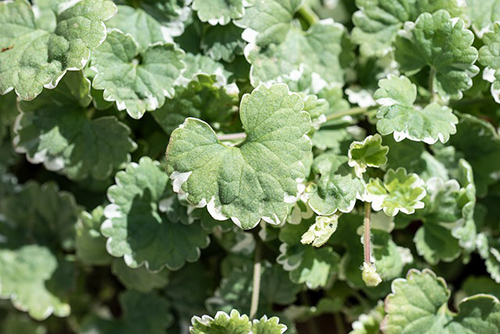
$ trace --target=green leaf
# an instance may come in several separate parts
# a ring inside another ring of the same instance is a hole
[[[111,269],[113,273],[124,286],[128,289],[135,290],[143,293],[147,293],[166,286],[168,282],[169,273],[167,270],[163,270],[157,273],[153,273],[149,271],[143,266],[136,268],[129,268],[122,259],[112,261]]]
[[[228,312],[232,309],[238,309],[246,312],[250,311],[250,307],[252,295],[252,284],[253,262],[246,259],[242,262],[235,266],[231,264],[229,275],[221,280],[220,287],[216,290],[214,297],[207,299],[206,305],[211,311],[220,310]],[[294,302],[300,289],[300,285],[294,284],[288,277],[288,273],[278,265],[273,265],[267,261],[263,261],[261,271],[261,282],[259,298],[259,314],[263,314],[267,312],[272,312],[272,304],[286,305]]]
[[[384,302],[379,301],[377,305],[371,310],[366,314],[361,314],[358,319],[352,323],[352,330],[349,334],[380,334],[380,324],[382,321],[385,313],[384,310]]]
[[[363,264],[362,275],[362,279],[368,287],[375,287],[379,285],[382,281],[381,277],[380,276],[377,272],[377,270],[374,264],[365,262]]]
[[[364,193],[364,187],[363,182],[352,173],[352,169],[348,165],[348,158],[344,156],[340,156],[330,153],[325,153],[315,158],[312,169],[313,173],[318,175],[317,180],[306,189],[306,193],[310,207],[319,215],[330,215],[338,211],[345,212],[350,212],[354,207],[357,197]]]
[[[44,91],[36,100],[28,102],[22,101],[19,105],[21,114],[16,123],[14,143],[17,153],[25,153],[30,163],[43,163],[48,170],[60,172],[73,180],[81,180],[89,176],[99,180],[106,179],[117,169],[130,160],[130,152],[136,149],[136,145],[130,138],[130,129],[125,125],[112,116],[108,116],[91,119],[87,112],[87,108],[91,101],[90,90],[90,83],[81,72],[69,72],[62,79],[57,89]]]
[[[182,61],[185,53],[171,44],[154,44],[147,47],[144,51],[140,50],[133,37],[118,31],[111,31],[102,45],[95,50],[92,55],[92,67],[97,73],[92,84],[94,88],[104,90],[104,100],[109,101],[115,101],[118,110],[126,110],[130,116],[137,119],[142,117],[145,112],[154,110],[162,106],[165,102],[165,97],[174,97],[174,83],[180,74],[185,65]]]
[[[383,136],[394,132],[394,137],[396,141],[401,141],[406,138],[415,141],[422,141],[428,144],[434,144],[438,139],[443,143],[447,142],[451,135],[456,133],[455,123],[458,124],[458,119],[453,113],[451,109],[435,102],[428,105],[423,109],[417,108],[413,105],[417,96],[417,87],[407,77],[403,76],[398,77],[390,75],[387,79],[383,79],[379,81],[379,89],[375,92],[374,97],[381,106],[377,113],[377,129]]]
[[[205,54],[217,61],[223,60],[227,62],[231,62],[239,55],[243,55],[243,51],[246,44],[241,37],[242,32],[243,30],[233,24],[230,24],[226,26],[216,26],[208,28],[201,42],[201,47]]]
[[[111,31],[117,29],[127,34],[130,34],[137,43],[139,47],[140,52],[144,52],[150,45],[157,43],[173,42],[172,37],[168,34],[168,30],[149,14],[141,8],[136,8],[120,5],[122,6],[117,6],[118,10],[117,14],[106,23],[108,30]]]
[[[376,135],[367,137],[361,142],[354,141],[356,142],[351,143],[348,154],[349,160],[348,162],[349,166],[354,167],[356,175],[361,178],[367,167],[381,167],[387,163],[387,158],[386,156],[390,148],[382,145],[382,137],[376,133]]]
[[[74,198],[70,194],[58,191],[57,187],[53,184],[48,183],[41,186],[33,182],[29,182],[17,193],[5,198],[0,201],[0,231],[3,241],[0,245],[0,299],[10,299],[15,307],[30,314],[35,319],[42,320],[53,314],[60,317],[68,316],[70,312],[69,294],[72,289],[74,275],[73,264],[63,258],[63,253],[73,250],[74,242],[75,226],[78,220],[80,209],[76,206]]]
[[[189,6],[192,0],[164,0],[160,1],[154,0],[121,0],[130,6],[136,8],[140,8],[150,15],[162,25],[162,30],[165,37],[170,39],[176,36],[180,36],[184,31],[186,21],[191,17],[191,9]]]
[[[214,318],[206,315],[201,317],[194,316],[191,321],[192,325],[189,330],[191,334],[211,334],[222,333],[245,334],[251,332],[251,324],[248,316],[239,314],[238,310],[231,310],[230,315],[222,311],[217,312]]]
[[[376,271],[384,281],[389,281],[400,276],[405,265],[412,262],[413,258],[409,249],[398,246],[396,244],[393,240],[389,232],[378,229],[373,226],[371,232],[372,254],[376,267]]]
[[[479,38],[483,38],[483,35],[491,29],[495,21],[500,21],[500,2],[497,0],[466,0],[467,6],[467,12],[472,22],[472,26],[476,34]]]
[[[129,290],[121,294],[119,298],[120,303],[123,313],[120,319],[103,319],[96,316],[92,316],[85,319],[81,327],[81,334],[101,333],[106,334],[118,333],[125,334],[141,333],[160,334],[165,333],[165,328],[171,324],[173,318],[169,311],[170,306],[167,300],[159,296],[151,294],[144,294]]]
[[[201,317],[194,316],[191,320],[190,334],[215,334],[220,333],[243,334],[249,333],[258,334],[282,334],[287,330],[287,326],[279,323],[279,318],[273,317],[269,319],[265,315],[260,320],[255,319],[251,322],[247,315],[240,315],[238,311],[233,309],[229,315],[223,311],[219,311],[213,318],[209,316],[205,315]]]
[[[477,245],[478,251],[482,258],[485,260],[486,268],[493,280],[500,284],[500,243],[497,238],[494,238],[485,234],[486,233],[480,233],[477,237]]]
[[[425,269],[424,271],[410,270],[406,279],[395,280],[392,285],[392,293],[385,299],[385,310],[387,314],[381,325],[381,329],[385,334],[400,333],[408,334],[429,332],[438,333],[455,333],[459,334],[466,333],[496,333],[500,325],[500,302],[494,297],[486,295],[477,295],[463,300],[459,305],[459,311],[456,315],[448,309],[447,305],[450,293],[443,278],[437,277],[432,271]]]
[[[107,219],[101,227],[101,231],[107,239],[107,249],[110,254],[116,257],[124,257],[126,264],[132,268],[137,268],[144,264],[149,271],[159,271],[164,267],[174,270],[181,268],[186,262],[196,261],[200,255],[200,249],[208,246],[209,240],[205,232],[197,222],[187,225],[178,221],[187,208],[177,205],[178,212],[167,214],[176,200],[175,196],[169,191],[168,178],[157,162],[153,162],[150,158],[144,157],[137,163],[130,163],[125,170],[116,174],[116,184],[108,189],[108,197],[111,203],[105,209],[104,213]]]
[[[333,273],[338,271],[339,256],[328,246],[324,246],[320,248],[315,248],[308,245],[301,244],[301,236],[308,230],[308,224],[303,223],[298,225],[286,224],[280,231],[279,239],[284,242],[280,247],[280,254],[277,259],[277,262],[282,265],[284,269],[290,273],[290,279],[295,283],[301,284],[305,283],[309,289],[313,289],[326,286]]]
[[[474,180],[476,187],[478,197],[483,197],[487,194],[488,186],[498,182],[500,170],[499,165],[491,162],[500,160],[500,138],[494,127],[490,123],[471,115],[465,114],[459,114],[460,121],[457,127],[457,134],[451,138],[448,144],[454,148],[457,160],[462,157],[471,164],[474,174]],[[452,169],[452,166],[447,165],[448,169]]]
[[[68,263],[58,259],[48,248],[36,245],[26,245],[14,250],[8,249],[0,249],[0,279],[2,283],[0,287],[0,298],[5,299],[10,299],[15,307],[20,310],[28,312],[30,316],[37,320],[43,320],[52,314],[60,317],[64,317],[70,315],[70,306],[68,302],[68,291],[67,282],[72,280],[72,273],[64,270],[64,266],[68,267]],[[58,273],[58,270],[63,272]],[[56,290],[52,289],[54,286]]]
[[[400,66],[401,71],[410,75],[420,71],[425,67],[430,66],[432,73],[434,70],[433,86],[437,88],[437,92],[445,99],[449,97],[460,100],[463,91],[469,89],[472,85],[472,79],[479,71],[478,67],[474,65],[479,53],[472,45],[474,38],[473,33],[465,28],[465,22],[461,19],[451,19],[449,13],[444,10],[439,10],[433,14],[423,13],[417,19],[415,24],[411,23],[406,23],[404,33],[399,34],[396,40],[396,47],[395,56]]]
[[[111,262],[111,257],[106,250],[106,238],[104,238],[100,231],[101,225],[105,220],[103,207],[99,206],[90,213],[83,211],[81,215],[81,219],[76,226],[76,238],[75,243],[76,255],[79,260],[86,264],[95,265],[109,265]]]
[[[237,111],[237,104],[239,100],[238,91],[228,90],[228,86],[219,86],[214,75],[210,76],[199,74],[192,79],[187,86],[180,86],[176,87],[175,97],[171,100],[167,100],[163,107],[153,112],[152,114],[156,121],[164,130],[168,134],[170,134],[189,117],[199,118],[209,123],[223,127],[231,122],[235,112]]]
[[[244,0],[194,0],[192,6],[193,9],[196,10],[199,18],[202,22],[207,22],[212,25],[218,25],[216,24],[224,25],[228,24],[231,20],[241,18],[244,13]]]
[[[45,326],[36,322],[32,320],[27,316],[22,314],[13,313],[9,313],[3,321],[1,328],[3,330],[2,333],[11,333],[34,334],[46,334],[47,330]]]
[[[311,244],[315,247],[320,247],[324,245],[335,231],[336,231],[338,223],[338,215],[333,215],[331,216],[316,216],[314,224],[310,226],[306,233],[303,234],[301,238],[301,244]]]
[[[425,258],[425,260],[431,264],[436,264],[441,260],[448,262],[452,261],[459,257],[462,252],[462,250],[457,239],[453,237],[450,230],[443,224],[433,222],[425,223],[425,226],[420,228],[415,235],[414,240],[418,253]]]
[[[366,200],[372,203],[373,210],[378,211],[383,209],[386,214],[390,216],[394,216],[400,211],[407,214],[413,214],[416,209],[421,209],[425,206],[421,200],[425,197],[426,191],[423,187],[423,182],[415,173],[408,174],[404,168],[399,168],[395,171],[391,169],[385,174],[383,183],[380,179],[371,179],[366,188],[367,192]]]
[[[236,25],[245,29],[242,35],[243,39],[250,43],[245,49],[245,56],[252,65],[250,75],[252,85],[256,86],[262,83],[289,82],[292,78],[306,74],[314,77],[311,83],[312,88],[331,84],[344,82],[344,72],[343,68],[349,60],[350,47],[346,41],[345,30],[343,26],[330,20],[325,20],[312,24],[308,31],[304,31],[293,22],[294,16],[301,6],[301,0],[284,1],[265,0],[256,2],[254,6],[246,8],[245,14],[241,20],[235,21]]]
[[[245,141],[237,147],[224,145],[217,138],[213,130],[204,122],[190,117],[177,129],[173,132],[167,149],[167,173],[173,181],[174,191],[186,195],[189,203],[198,207],[206,206],[214,219],[225,220],[228,216],[235,224],[244,229],[254,228],[261,219],[272,224],[282,224],[288,213],[289,204],[294,203],[301,189],[301,183],[306,177],[303,159],[311,150],[311,142],[306,135],[311,125],[308,113],[302,111],[303,103],[299,95],[289,93],[287,86],[282,84],[269,87],[261,86],[242,98],[240,110],[240,117],[247,136]]]
[[[479,49],[479,62],[485,67],[483,74],[484,79],[492,83],[491,88],[491,93],[496,102],[500,104],[500,63],[499,59],[500,53],[500,23],[493,23],[493,31],[485,33],[483,38],[484,46]]]
[[[425,12],[432,13],[440,9],[445,9],[453,16],[464,17],[465,6],[459,2],[454,0],[420,0],[416,1],[394,0],[356,0],[356,5],[360,10],[354,13],[352,20],[355,25],[352,34],[352,38],[355,43],[361,45],[360,51],[363,55],[370,56],[381,56],[389,52],[398,32],[406,21],[415,21],[420,14]]]
[[[88,0],[62,2],[54,13],[55,23],[52,30],[46,30],[42,27],[38,27],[33,10],[29,3],[23,0],[0,2],[0,30],[4,32],[0,40],[0,48],[6,51],[0,52],[0,93],[5,94],[14,89],[19,97],[25,100],[31,100],[41,93],[43,88],[54,88],[67,70],[79,70],[84,68],[89,59],[91,50],[99,46],[104,40],[106,36],[105,21],[114,15],[117,7],[111,1],[103,0]]]

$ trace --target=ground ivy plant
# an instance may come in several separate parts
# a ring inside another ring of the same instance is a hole
[[[425,333],[500,334],[500,2],[495,0],[115,0],[0,0],[0,333],[103,333],[279,334],[286,333],[418,334]]]

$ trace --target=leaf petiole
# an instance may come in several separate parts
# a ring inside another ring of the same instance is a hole
[[[258,307],[260,290],[261,272],[262,243],[260,239],[257,234],[253,234],[256,242],[254,258],[253,279],[252,294],[250,312],[250,320],[256,317]]]

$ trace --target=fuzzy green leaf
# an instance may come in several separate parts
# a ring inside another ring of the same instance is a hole
[[[3,1],[0,5],[0,29],[3,33],[0,39],[0,47],[2,51],[0,55],[0,93],[4,94],[14,89],[19,97],[25,100],[33,99],[42,92],[43,87],[54,88],[67,70],[79,70],[84,68],[89,59],[91,50],[99,46],[104,40],[106,36],[106,30],[103,22],[115,14],[116,8],[113,2],[105,0],[87,0],[62,2],[54,13],[52,18],[56,21],[51,30],[45,30],[46,27],[38,27],[33,9],[27,1],[21,0],[14,1]]]
[[[201,47],[206,55],[210,56],[213,59],[218,61],[223,60],[227,62],[232,62],[235,58],[235,56],[242,55],[246,43],[241,39],[242,29],[232,24],[225,26],[217,26],[208,28],[208,29],[201,42]]]
[[[311,125],[308,113],[302,111],[303,103],[299,95],[290,94],[286,85],[274,85],[269,88],[261,86],[242,98],[240,116],[247,138],[239,147],[223,145],[217,138],[214,132],[205,122],[195,119],[189,118],[177,129],[173,132],[167,150],[167,173],[173,181],[174,192],[186,193],[188,202],[198,207],[207,205],[210,214],[216,219],[223,220],[229,217],[237,225],[244,229],[253,228],[262,219],[272,224],[281,224],[287,216],[289,204],[295,202],[300,190],[301,181],[306,177],[303,158],[311,149],[311,142],[305,134],[309,131]]]
[[[127,289],[134,290],[144,293],[152,292],[152,290],[161,288],[166,286],[168,282],[169,272],[165,269],[157,273],[153,273],[149,271],[143,266],[136,268],[129,268],[122,259],[117,259],[112,262],[111,268],[113,273],[118,279]]]
[[[353,41],[357,44],[361,45],[361,53],[367,56],[381,56],[389,52],[398,32],[406,21],[415,21],[420,14],[425,12],[432,13],[440,9],[445,9],[454,16],[464,16],[465,6],[454,0],[383,0],[356,0],[356,5],[360,10],[353,14],[353,22],[355,25],[352,34]]]
[[[52,184],[39,185],[35,183],[27,183],[19,193],[2,199],[0,203],[0,209],[3,214],[0,220],[0,234],[4,240],[0,247],[0,299],[10,299],[16,308],[28,312],[30,316],[38,320],[42,320],[53,314],[60,317],[68,316],[70,312],[68,298],[72,285],[74,272],[72,264],[63,258],[63,253],[73,249],[75,228],[79,215],[79,209],[76,205],[73,197],[67,193],[59,192],[57,187]]]
[[[395,55],[402,71],[411,75],[430,65],[431,71],[436,71],[433,80],[433,85],[444,99],[449,97],[460,100],[463,91],[469,89],[472,85],[472,78],[480,71],[474,64],[478,57],[478,52],[472,45],[474,38],[473,33],[465,28],[465,22],[461,19],[451,19],[450,14],[444,10],[439,10],[433,14],[423,13],[417,19],[415,24],[411,23],[405,25],[404,33],[398,35],[396,42],[396,50]]]
[[[105,219],[103,211],[104,211],[103,207],[98,207],[90,213],[83,211],[81,215],[81,219],[76,228],[76,239],[75,241],[76,255],[79,260],[86,264],[99,265],[107,265],[111,263],[111,257],[106,250],[106,240],[100,232],[100,228]]]
[[[107,249],[110,254],[117,257],[123,257],[128,266],[132,268],[137,268],[144,264],[150,271],[158,271],[165,267],[174,270],[181,268],[186,261],[191,262],[196,261],[200,255],[200,249],[208,246],[209,240],[205,232],[198,223],[187,225],[178,221],[187,208],[178,205],[177,214],[167,214],[177,198],[171,194],[167,176],[157,163],[144,156],[138,163],[130,163],[125,170],[116,174],[116,184],[108,189],[108,197],[111,202],[106,208],[104,213],[107,219],[101,227],[101,231],[107,239]]]
[[[451,135],[456,133],[456,126],[458,119],[450,108],[434,103],[429,104],[423,109],[416,108],[413,104],[417,96],[417,88],[407,77],[403,76],[399,77],[389,76],[389,78],[380,80],[379,85],[380,88],[375,92],[374,97],[381,106],[377,113],[377,130],[383,135],[394,133],[394,137],[396,141],[401,141],[406,138],[415,141],[422,141],[428,144],[434,144],[438,139],[443,143],[447,142]]]
[[[228,90],[228,86],[219,86],[216,81],[215,76],[210,76],[198,74],[189,83],[186,87],[182,86],[176,87],[176,92],[173,100],[167,100],[163,107],[153,112],[152,114],[156,121],[164,130],[169,135],[189,117],[193,117],[202,119],[208,123],[218,125],[223,127],[231,121],[234,114],[237,110],[237,104],[239,100],[238,91]]]
[[[312,169],[314,173],[319,175],[318,180],[313,183],[305,190],[308,197],[308,203],[313,210],[318,214],[323,215],[330,215],[338,211],[345,212],[351,212],[354,206],[357,198],[364,193],[364,184],[352,173],[352,169],[347,164],[349,158],[329,153],[325,153],[317,157],[314,161]]]
[[[494,297],[486,295],[477,295],[463,300],[459,305],[459,310],[458,314],[451,313],[447,306],[450,293],[444,280],[438,277],[431,271],[427,269],[421,272],[412,269],[408,274],[406,279],[395,280],[392,285],[392,293],[386,298],[385,305],[386,316],[381,324],[381,328],[384,334],[406,334],[430,332],[463,334],[468,333],[496,333],[500,327],[500,302]]]
[[[25,153],[29,161],[33,163],[43,163],[48,170],[58,171],[74,180],[80,180],[90,176],[96,179],[106,179],[117,169],[130,160],[130,152],[136,149],[136,145],[130,138],[130,129],[114,117],[109,116],[90,119],[87,113],[87,108],[91,101],[90,90],[90,83],[81,72],[68,72],[61,81],[57,89],[44,91],[36,100],[30,102],[22,101],[19,105],[21,112],[16,125],[14,142],[17,153]]]
[[[199,18],[202,22],[207,22],[212,25],[218,25],[216,24],[224,25],[228,24],[232,19],[238,19],[242,17],[244,13],[244,0],[194,0],[192,6],[193,9],[196,10]]]
[[[383,183],[380,179],[371,179],[366,188],[368,193],[367,197],[367,201],[372,202],[372,206],[375,211],[379,211],[383,209],[386,214],[390,216],[394,216],[400,211],[409,214],[415,213],[415,209],[420,209],[424,207],[424,204],[421,200],[426,196],[426,191],[423,187],[423,181],[415,174],[408,174],[404,168],[400,168],[395,171],[391,169],[385,174]]]
[[[466,0],[467,6],[467,12],[472,22],[472,26],[478,37],[482,38],[485,32],[491,29],[495,21],[500,21],[500,1],[496,0]]]
[[[376,134],[376,135],[367,137],[361,142],[354,141],[356,142],[351,143],[348,154],[349,160],[348,162],[349,166],[354,167],[356,175],[360,178],[365,171],[367,167],[381,167],[387,163],[387,158],[386,156],[389,150],[387,146],[382,146],[382,139],[380,135]]]
[[[483,74],[484,79],[492,83],[491,88],[491,93],[496,102],[500,104],[500,63],[499,59],[500,53],[500,23],[493,23],[493,31],[485,33],[483,38],[484,46],[479,49],[479,62],[485,67]],[[500,1],[499,3],[499,11],[500,9]]]
[[[104,90],[103,96],[106,101],[115,101],[118,110],[126,110],[131,117],[138,119],[147,111],[151,111],[163,106],[166,97],[172,98],[174,94],[174,83],[180,74],[185,65],[182,61],[185,53],[171,44],[154,44],[141,51],[132,36],[115,30],[110,32],[103,44],[94,51],[92,57],[92,67],[97,73],[92,84],[94,88]]]
[[[96,316],[87,317],[81,327],[81,334],[88,334],[96,333],[111,334],[118,333],[125,334],[144,333],[157,334],[161,334],[165,333],[165,328],[171,324],[173,318],[169,311],[170,306],[167,300],[162,297],[152,294],[144,294],[129,290],[120,295],[119,299],[123,312],[121,318],[113,319],[103,319]]]

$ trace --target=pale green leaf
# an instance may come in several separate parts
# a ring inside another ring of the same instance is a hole
[[[354,141],[356,142],[351,143],[348,154],[349,160],[348,162],[349,166],[354,167],[356,175],[361,178],[367,167],[381,167],[387,163],[387,154],[390,148],[382,145],[382,137],[376,133],[376,135],[367,137],[361,142]]]
[[[352,322],[352,330],[349,334],[380,334],[380,324],[382,321],[385,314],[384,307],[384,302],[379,301],[377,305],[371,310],[366,314],[361,314],[356,321]]]
[[[111,269],[113,273],[124,286],[128,289],[135,290],[143,293],[147,293],[166,286],[168,282],[169,272],[164,269],[157,273],[153,273],[149,271],[143,266],[136,268],[129,268],[122,259],[117,259],[112,262]]]
[[[265,316],[261,317],[263,318],[257,319],[252,320],[252,333],[257,334],[282,334],[286,332],[287,326],[279,323],[280,319],[277,317],[273,317],[269,319]]]
[[[328,246],[324,246],[320,248],[315,248],[308,245],[301,244],[301,236],[308,230],[308,224],[304,222],[298,225],[288,224],[281,228],[279,238],[284,242],[280,247],[280,254],[276,261],[281,264],[286,271],[290,272],[290,279],[296,283],[305,283],[309,289],[314,289],[326,286],[333,274],[338,271],[339,256]]]
[[[135,334],[140,333],[157,334],[161,334],[165,333],[165,329],[172,323],[173,317],[169,312],[170,306],[168,301],[162,297],[152,294],[144,294],[131,290],[123,292],[119,297],[119,301],[123,312],[121,318],[109,319],[105,319],[95,316],[91,316],[86,318],[81,326],[80,333],[85,334],[101,333],[102,334],[113,334],[117,333],[124,334]]]
[[[318,214],[323,215],[330,215],[338,211],[345,212],[351,212],[356,202],[356,198],[364,193],[364,185],[362,181],[355,176],[348,164],[348,158],[344,156],[340,156],[330,153],[325,153],[315,158],[313,165],[312,172],[318,175],[317,180],[306,189],[306,193],[308,197],[308,203],[313,210]]]
[[[352,34],[353,42],[361,46],[361,53],[367,56],[377,55],[381,56],[389,52],[398,32],[406,21],[415,21],[420,14],[425,12],[432,13],[440,9],[445,9],[454,16],[464,17],[465,6],[458,1],[454,0],[356,0],[356,5],[360,10],[354,13],[352,20],[355,25]]]
[[[344,80],[344,51],[350,49],[344,47],[345,39],[345,30],[343,26],[330,20],[325,20],[312,25],[308,31],[304,32],[297,27],[289,25],[288,33],[280,43],[263,46],[257,45],[252,37],[245,40],[250,43],[245,49],[246,58],[252,65],[250,75],[252,85],[256,86],[262,83],[284,82],[290,84],[298,76],[311,76],[310,85],[307,89],[315,93],[318,89],[330,84],[342,84]],[[246,29],[242,37],[249,36]]]
[[[173,132],[167,150],[167,173],[173,181],[174,192],[186,194],[188,202],[198,207],[207,205],[210,214],[216,219],[223,220],[229,218],[237,225],[244,229],[255,227],[261,219],[272,224],[279,224],[285,221],[289,206],[295,202],[300,191],[301,182],[306,178],[303,158],[311,149],[311,143],[306,134],[311,127],[309,113],[302,111],[303,103],[299,95],[289,93],[287,86],[282,84],[269,87],[261,86],[243,97],[240,109],[240,117],[247,136],[244,142],[237,146],[226,146],[219,141],[214,132],[205,122],[190,117],[177,129]]]
[[[376,271],[385,282],[401,276],[405,264],[413,262],[413,258],[409,249],[397,246],[393,240],[390,233],[376,228],[376,226],[372,226],[371,233],[371,239],[372,255],[375,262]]]
[[[375,211],[379,211],[383,209],[386,214],[390,216],[395,216],[400,211],[407,214],[413,214],[416,209],[421,209],[425,206],[421,200],[425,197],[426,191],[423,186],[423,182],[415,173],[408,174],[404,168],[399,168],[395,171],[391,169],[385,174],[383,183],[380,179],[371,179],[366,187],[367,193],[366,200],[372,203],[372,206]]]
[[[491,93],[496,102],[500,104],[500,91],[499,87],[500,81],[500,59],[499,61],[500,53],[500,23],[494,23],[491,32],[485,33],[483,38],[484,46],[479,49],[479,62],[485,67],[483,74],[484,79],[491,82]],[[498,8],[500,11],[500,1],[498,4]]]
[[[399,34],[396,40],[396,47],[395,56],[400,66],[401,71],[411,75],[421,70],[425,67],[430,67],[435,73],[433,80],[433,85],[441,96],[446,99],[449,97],[460,100],[462,92],[472,87],[472,78],[480,71],[474,64],[478,57],[478,52],[472,45],[474,38],[473,33],[465,28],[465,22],[461,19],[451,19],[450,14],[444,10],[439,10],[433,14],[423,13],[417,19],[415,24],[411,23],[405,24],[404,33]]]
[[[189,117],[193,117],[201,119],[214,126],[223,127],[231,122],[235,112],[237,111],[237,104],[239,100],[238,91],[228,91],[226,86],[219,86],[216,81],[215,76],[210,76],[198,74],[191,80],[187,86],[180,86],[176,87],[175,96],[170,100],[166,100],[165,105],[151,114],[168,135],[170,134]]]
[[[191,320],[190,334],[215,334],[220,333],[243,334],[250,333],[252,326],[248,316],[239,314],[238,310],[231,310],[230,315],[220,310],[213,318],[209,316],[205,315],[201,317],[194,316]]]
[[[172,44],[154,44],[141,51],[132,36],[116,30],[110,32],[102,45],[95,49],[92,55],[92,67],[97,73],[92,84],[94,88],[104,90],[104,100],[109,101],[115,101],[118,110],[126,110],[131,117],[138,119],[147,111],[152,111],[162,106],[165,102],[165,97],[171,98],[174,94],[174,82],[179,76],[185,65],[182,61],[185,53]]]
[[[106,250],[106,240],[100,232],[100,228],[105,219],[103,211],[104,211],[103,207],[99,206],[90,213],[85,211],[82,211],[81,218],[76,227],[76,238],[75,243],[76,255],[79,260],[86,264],[97,265],[109,265],[111,262],[111,257]]]
[[[177,199],[171,194],[167,176],[157,163],[144,156],[138,163],[132,163],[127,166],[126,170],[118,173],[115,178],[116,184],[108,189],[108,197],[111,203],[107,206],[104,213],[107,219],[101,227],[101,231],[107,239],[107,249],[110,254],[116,257],[123,257],[128,266],[136,268],[144,264],[150,271],[158,271],[165,267],[174,270],[181,268],[187,262],[196,261],[200,255],[200,248],[207,247],[210,241],[198,222],[188,225],[178,221],[187,208],[177,205],[178,210],[177,214],[167,212]]]
[[[20,310],[28,312],[30,316],[37,320],[43,320],[52,314],[60,317],[64,317],[70,315],[70,306],[68,302],[68,291],[67,282],[71,282],[73,273],[63,268],[69,268],[67,263],[57,258],[48,248],[36,245],[26,245],[14,250],[8,249],[0,249],[0,298],[5,299],[10,299],[15,307]],[[50,287],[57,287],[55,290]]]
[[[302,235],[301,240],[301,244],[311,244],[315,247],[321,247],[328,241],[332,234],[336,231],[338,223],[338,215],[333,215],[331,216],[316,216],[314,224],[310,226],[308,230]]]
[[[90,57],[91,50],[99,46],[104,40],[106,36],[106,30],[103,22],[115,14],[116,8],[113,2],[105,0],[92,0],[70,1],[59,4],[58,11],[53,13],[56,21],[51,30],[45,30],[37,26],[33,10],[28,2],[23,0],[3,1],[0,5],[0,29],[3,33],[0,39],[0,48],[5,51],[0,53],[0,93],[4,94],[14,89],[19,97],[25,100],[31,100],[41,93],[43,88],[54,88],[67,70],[79,70],[84,68]]]
[[[477,237],[476,244],[477,242],[477,248],[480,255],[485,260],[486,268],[493,280],[500,284],[500,243],[497,238],[490,237],[484,233],[480,233]]]
[[[418,108],[413,105],[417,96],[417,87],[407,77],[403,76],[399,77],[389,75],[388,79],[382,79],[379,83],[379,89],[375,92],[374,97],[381,106],[377,113],[377,130],[383,135],[387,135],[393,133],[396,141],[401,141],[406,138],[415,141],[422,141],[428,144],[433,144],[439,140],[443,143],[447,142],[451,135],[456,133],[456,129],[455,124],[458,124],[458,119],[453,113],[451,109],[434,102],[422,109]]]
[[[497,333],[500,326],[500,302],[495,297],[486,295],[477,295],[463,300],[459,305],[459,311],[456,315],[450,311],[447,306],[450,293],[444,280],[436,276],[432,271],[425,269],[424,271],[410,270],[406,279],[396,279],[392,285],[392,293],[385,299],[385,310],[387,314],[381,325],[381,330],[386,334],[439,333],[447,334],[451,333],[455,334],[478,333],[492,334]]]
[[[192,6],[193,9],[196,10],[199,18],[202,22],[207,22],[212,25],[218,25],[216,24],[224,25],[228,24],[232,19],[238,19],[242,17],[244,13],[244,0],[194,0]]]
[[[167,29],[141,8],[136,8],[120,5],[122,6],[117,6],[118,10],[117,14],[106,23],[108,30],[117,29],[127,34],[131,34],[137,43],[141,52],[145,51],[151,44],[170,42],[174,42],[166,30]]]
[[[375,287],[379,285],[382,281],[381,277],[380,276],[377,272],[377,270],[374,264],[365,262],[363,263],[362,272],[362,279],[368,287]]]
[[[201,42],[201,47],[205,54],[217,61],[223,60],[227,62],[232,62],[235,58],[235,56],[242,55],[246,44],[241,37],[242,32],[243,30],[233,24],[230,24],[226,26],[216,26],[208,28]]]
[[[467,12],[472,22],[472,26],[476,34],[481,38],[483,37],[484,33],[491,29],[495,21],[500,21],[500,1],[496,0],[466,0],[467,8]]]
[[[57,89],[44,91],[38,98],[30,102],[22,101],[19,105],[22,112],[16,123],[14,143],[17,153],[25,153],[30,163],[43,163],[48,170],[59,172],[74,180],[80,180],[89,176],[98,179],[106,179],[117,169],[130,160],[130,152],[136,149],[136,145],[130,138],[130,129],[125,125],[112,116],[108,116],[91,119],[87,113],[87,107],[91,101],[89,81],[85,78],[81,72],[68,72],[61,81]]]

